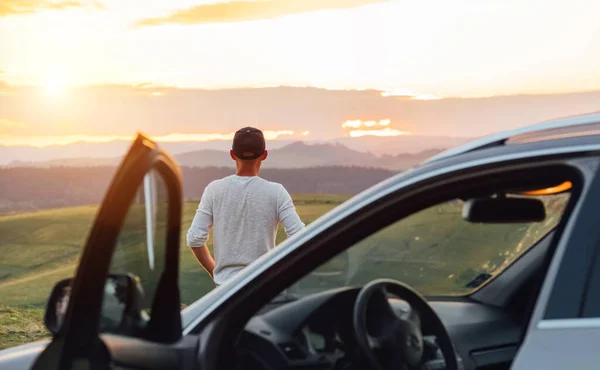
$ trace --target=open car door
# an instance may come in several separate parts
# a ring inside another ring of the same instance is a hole
[[[46,325],[53,334],[53,340],[34,362],[32,369],[106,369],[115,367],[140,369],[161,368],[185,368],[185,354],[193,356],[196,343],[192,338],[182,339],[178,278],[182,196],[180,171],[176,163],[151,140],[140,134],[135,140],[116,173],[101,205],[85,246],[75,277],[58,283],[50,296],[45,316]]]

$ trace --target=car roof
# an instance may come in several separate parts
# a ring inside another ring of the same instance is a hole
[[[429,163],[457,156],[463,154],[488,148],[507,145],[515,143],[536,142],[561,138],[574,137],[600,134],[600,112],[584,114],[546,121],[518,129],[505,131],[487,136],[467,143],[461,146],[447,150],[429,158],[425,163]]]

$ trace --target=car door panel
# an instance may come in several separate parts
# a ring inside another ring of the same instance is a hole
[[[0,369],[15,370],[29,370],[38,357],[50,343],[50,340],[42,340],[20,346],[7,349],[0,352]]]
[[[600,322],[590,322],[585,319],[563,319],[554,321],[540,322],[538,326],[530,330],[528,337],[518,352],[511,370],[532,369],[545,369],[552,370],[567,369],[590,370],[597,369],[600,361],[600,354],[597,348],[597,339],[600,334]]]
[[[186,336],[173,345],[164,344],[146,341],[140,339],[101,333],[100,337],[109,350],[112,362],[117,368],[126,369],[186,369],[193,368],[193,362],[197,348],[198,342],[197,336]],[[0,358],[0,370],[27,370],[32,366],[37,358],[51,342],[50,340],[44,340],[2,351]]]
[[[162,369],[188,369],[193,368],[193,361],[195,357],[198,341],[197,336],[185,336],[179,341],[173,344],[166,344],[146,341],[136,338],[131,338],[107,334],[101,335],[101,337],[108,347],[113,363],[122,368],[157,370]]]
[[[522,333],[522,327],[512,320],[509,315],[494,307],[489,307],[479,303],[471,302],[441,302],[432,301],[431,305],[445,325],[461,356],[466,363],[470,361],[478,367],[494,365],[498,366],[511,361]]]

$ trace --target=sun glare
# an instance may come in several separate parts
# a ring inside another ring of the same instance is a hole
[[[43,86],[45,91],[47,95],[54,97],[58,97],[64,95],[68,87],[68,83],[67,79],[63,76],[55,74],[51,74],[46,76],[43,82]]]

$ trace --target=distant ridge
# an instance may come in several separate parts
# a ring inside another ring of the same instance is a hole
[[[0,166],[5,166],[17,161],[21,165],[26,165],[26,162],[46,162],[58,160],[73,159],[85,160],[90,159],[93,163],[97,159],[112,159],[123,156],[131,144],[130,140],[116,140],[104,143],[81,142],[43,147],[36,147],[23,145],[15,146],[0,145]],[[319,139],[318,137],[302,139],[300,140],[307,145],[324,144],[341,144],[354,151],[371,153],[376,156],[407,154],[415,154],[423,151],[450,148],[463,144],[473,139],[462,137],[411,135],[402,135],[393,137],[364,136],[360,137],[342,137],[331,139]],[[203,142],[158,142],[159,146],[171,154],[176,155],[204,150],[229,151],[232,143],[228,140],[212,140]],[[298,141],[285,138],[270,140],[266,143],[269,151],[280,149]]]
[[[411,153],[392,155],[382,155],[378,156],[369,152],[363,152],[352,149],[340,143],[320,143],[308,144],[301,141],[297,141],[276,149],[270,150],[268,159],[263,164],[264,168],[291,169],[330,166],[353,166],[379,168],[398,171],[407,169],[442,151],[444,149],[431,149],[416,153]],[[196,151],[192,151],[175,155],[175,159],[181,166],[202,168],[209,167],[234,167],[234,163],[225,150],[204,149]],[[110,158],[69,158],[44,161],[12,161],[7,167],[39,167],[43,168],[58,167],[83,167],[116,166],[122,157],[112,157]]]
[[[60,167],[44,168],[28,167],[0,168],[0,214],[84,205],[100,204],[117,166],[98,166],[96,167]],[[383,169],[348,166],[329,166],[322,167],[287,169],[263,169],[260,177],[283,184],[290,193],[335,194],[351,195],[356,194],[381,181],[394,175],[397,172]],[[189,199],[199,199],[205,188],[211,181],[234,174],[234,168],[218,167],[195,168],[183,166],[182,171],[184,198]]]

